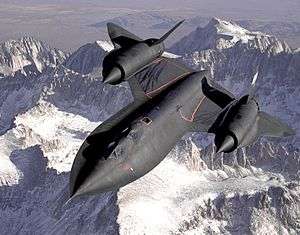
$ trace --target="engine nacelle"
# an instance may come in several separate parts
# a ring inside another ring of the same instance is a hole
[[[247,101],[248,96],[244,96],[240,100],[236,101],[230,105],[220,114],[215,123],[211,128],[210,132],[215,133],[215,144],[219,152],[231,152],[237,148],[248,145],[255,138],[257,130],[256,124],[257,122],[258,106],[254,99]]]
[[[160,56],[161,56],[164,50],[164,46],[163,43],[151,46],[146,43],[148,42],[141,42],[136,44],[129,48],[121,48],[113,51],[104,58],[103,65],[103,69],[102,73],[104,82],[108,83],[113,85],[118,84],[128,79]]]

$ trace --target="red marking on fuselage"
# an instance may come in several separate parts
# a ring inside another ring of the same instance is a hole
[[[185,121],[192,122],[194,121],[195,117],[196,114],[200,107],[202,103],[206,97],[204,96],[197,105],[193,112],[192,113],[190,118],[188,117],[184,117],[186,116],[182,114],[181,110],[179,110],[181,118],[185,120]]]
[[[154,93],[156,93],[161,90],[165,87],[166,87],[179,80],[189,74],[191,73],[189,72],[187,72],[179,76],[173,78],[173,79],[159,87],[147,93],[146,94],[148,98],[153,98],[153,96],[150,96]]]
[[[122,169],[126,171],[128,171],[131,167],[131,165],[127,163],[125,163],[121,165]]]
[[[125,163],[121,165],[121,168],[125,171],[129,171],[133,173],[134,173],[134,169],[133,168],[130,164],[126,163]]]
[[[187,75],[192,73],[192,72],[185,68],[175,63],[170,60],[167,61],[171,63],[174,65],[184,71],[185,71],[184,73],[178,76],[176,76],[166,83],[155,89],[149,92],[145,93],[148,98],[153,98],[153,94],[154,94],[160,91],[164,88],[167,87],[178,80],[185,77]],[[155,63],[157,63],[164,60],[165,62],[165,58],[161,57],[160,58],[159,57]]]

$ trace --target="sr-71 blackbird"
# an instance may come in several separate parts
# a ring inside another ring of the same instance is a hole
[[[228,153],[253,143],[261,136],[284,137],[293,135],[294,131],[279,120],[260,110],[258,103],[254,97],[257,73],[254,78],[249,93],[240,98],[236,98],[229,92],[210,79],[208,71],[196,71],[169,57],[177,57],[164,51],[164,40],[183,22],[179,22],[176,26],[159,39],[151,39],[143,40],[117,25],[108,22],[108,32],[114,47],[104,59],[103,64],[103,82],[115,85],[128,80],[133,95],[134,101],[97,127],[86,139],[79,150],[73,164],[70,179],[70,196],[91,195],[115,190],[130,183],[146,174],[161,162],[181,138],[188,132],[206,132],[215,134],[215,144],[217,153],[223,152]]]

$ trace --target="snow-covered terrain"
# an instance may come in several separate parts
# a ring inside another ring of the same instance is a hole
[[[62,51],[50,48],[39,41],[37,41],[30,37],[25,37],[20,40],[11,40],[0,44],[0,75],[12,75],[16,73],[16,72],[20,72],[25,75],[29,75],[33,74],[41,73],[48,67],[54,67],[61,63],[61,62],[65,60],[65,56]]]
[[[214,78],[238,95],[245,91],[258,68],[259,97],[263,109],[285,120],[297,130],[297,136],[282,141],[262,139],[253,146],[228,154],[214,155],[211,136],[200,134],[190,134],[180,141],[163,162],[147,175],[118,191],[87,198],[79,198],[65,204],[68,198],[68,183],[69,171],[78,148],[87,135],[100,123],[133,99],[126,84],[115,87],[103,85],[99,76],[105,51],[100,47],[103,43],[97,42],[85,45],[69,56],[58,50],[49,48],[39,41],[29,38],[4,43],[0,52],[0,67],[3,71],[0,77],[0,208],[0,234],[207,234],[298,234],[300,230],[300,155],[299,151],[300,109],[299,97],[300,87],[300,51],[293,50],[285,43],[270,35],[246,30],[233,23],[214,18],[206,27],[197,29],[172,47],[172,52],[183,55],[183,61],[196,68],[211,68]],[[27,69],[29,63],[36,66]]]
[[[300,55],[298,50],[292,50],[286,42],[282,41],[271,35],[267,35],[260,32],[251,32],[242,28],[234,23],[214,18],[203,28],[198,28],[193,32],[182,39],[171,47],[171,52],[178,54],[182,54],[184,62],[197,69],[206,69],[210,70],[214,78],[219,81],[229,90],[238,95],[244,94],[249,86],[254,75],[258,70],[259,74],[257,95],[264,110],[274,114],[291,124],[299,133],[300,129],[299,115],[300,113],[299,99],[300,75]],[[297,139],[299,144],[299,137]]]

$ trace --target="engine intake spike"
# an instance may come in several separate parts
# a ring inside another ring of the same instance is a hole
[[[122,78],[122,74],[119,68],[117,67],[113,67],[113,69],[109,72],[107,76],[103,77],[103,81],[105,84],[109,84],[113,85],[118,83],[121,79]]]
[[[221,138],[221,141],[217,139],[215,143],[216,147],[216,153],[227,152],[231,152],[231,151],[234,147],[234,138],[232,136],[228,135],[226,136],[224,137],[226,138]]]

